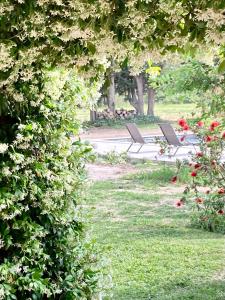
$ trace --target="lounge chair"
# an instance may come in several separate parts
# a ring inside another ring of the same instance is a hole
[[[167,143],[172,146],[175,147],[175,152],[171,155],[173,156],[177,153],[180,148],[186,146],[193,146],[196,152],[195,144],[186,141],[182,143],[178,138],[171,124],[167,123],[158,123],[159,126],[165,138]]]
[[[140,144],[140,148],[135,152],[138,153],[145,144],[148,144],[144,139],[141,134],[135,123],[129,123],[125,125],[132,139],[132,141],[130,145],[127,150],[128,153],[129,151],[134,144]]]

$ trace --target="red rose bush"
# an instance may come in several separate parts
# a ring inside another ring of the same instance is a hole
[[[191,204],[193,211],[193,219],[195,224],[211,231],[216,231],[225,232],[225,151],[225,127],[223,123],[217,120],[209,121],[204,122],[200,120],[196,123],[190,125],[184,118],[177,121],[184,139],[188,138],[186,132],[188,127],[188,130],[195,134],[200,142],[198,148],[197,152],[192,154],[191,161],[187,162],[177,162],[179,167],[176,175],[171,180],[172,183],[176,183],[179,178],[179,171],[183,165],[187,165],[189,169],[189,179],[183,195],[182,199],[176,202],[176,206],[180,208],[187,204]]]

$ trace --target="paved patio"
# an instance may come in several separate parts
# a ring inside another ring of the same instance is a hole
[[[191,154],[196,152],[193,146],[189,146],[181,147],[178,151],[176,155],[171,157],[167,155],[159,155],[160,146],[155,143],[150,143],[143,146],[139,153],[135,153],[140,146],[139,144],[133,145],[130,152],[128,152],[128,156],[132,158],[139,159],[146,159],[154,161],[163,161],[174,162],[177,160],[191,160]],[[102,154],[103,155],[114,151],[119,154],[120,153],[125,153],[128,148],[131,142],[129,137],[124,138],[124,137],[114,139],[113,138],[107,139],[90,139],[88,140],[98,154]],[[194,147],[198,150],[198,145]]]

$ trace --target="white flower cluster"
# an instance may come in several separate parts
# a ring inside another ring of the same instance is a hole
[[[25,159],[25,156],[23,154],[14,152],[15,153],[10,153],[10,158],[16,163],[14,164],[18,164],[18,165],[23,163]]]
[[[4,300],[5,298],[5,293],[4,288],[0,287],[0,300]]]
[[[5,153],[8,149],[8,144],[4,143],[0,143],[0,154],[1,154]]]
[[[6,44],[1,42],[0,45],[0,70],[2,71],[6,71],[11,68],[14,64],[14,59],[11,54],[12,48],[16,46],[12,43],[8,43]]]
[[[3,167],[2,170],[2,175],[8,177],[13,173],[11,172],[9,167]]]
[[[0,247],[1,249],[4,245],[4,242],[0,237]]]
[[[14,10],[14,6],[9,2],[11,1],[3,1],[5,2],[1,2],[0,5],[0,15],[3,16],[5,16],[3,15],[11,12]]]

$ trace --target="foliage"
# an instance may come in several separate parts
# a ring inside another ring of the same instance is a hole
[[[50,71],[46,71],[45,90],[50,97],[56,102],[63,94],[63,99],[68,102],[70,101],[71,107],[72,108],[71,113],[76,115],[76,108],[87,108],[93,105],[100,96],[99,90],[102,84],[101,80],[97,80],[99,81],[85,79],[79,75],[79,74],[76,70],[72,69],[55,68],[55,69]]]
[[[45,87],[46,71],[53,70],[59,66],[65,69],[75,67],[90,77],[95,77],[106,68],[102,62],[107,63],[107,58],[112,56],[121,61],[130,53],[136,53],[141,50],[161,47],[163,51],[181,49],[186,43],[186,36],[195,39],[203,40],[206,35],[208,39],[221,39],[220,23],[217,19],[222,16],[222,11],[214,12],[211,8],[220,9],[224,7],[216,1],[190,5],[184,1],[162,1],[158,3],[138,0],[123,1],[41,0],[36,1],[7,0],[0,2],[0,25],[1,29],[0,56],[0,122],[2,126],[0,133],[0,158],[1,174],[0,191],[1,195],[0,212],[0,253],[0,293],[2,299],[93,299],[98,286],[98,269],[95,265],[95,257],[90,246],[85,242],[82,220],[79,215],[79,205],[83,175],[83,164],[90,149],[78,142],[73,145],[69,134],[77,135],[77,123],[73,113],[74,103],[69,91],[75,91],[65,81],[58,99],[54,98]],[[212,35],[211,29],[218,34]]]
[[[98,155],[97,158],[97,162],[106,163],[113,165],[124,164],[130,161],[130,159],[127,154],[127,152],[118,153],[115,151],[111,151],[104,155]]]
[[[151,81],[151,85],[156,88],[157,92],[157,101],[164,101],[174,103],[188,103],[193,102],[198,103],[202,108],[207,107],[212,98],[213,93],[212,91],[215,86],[219,84],[219,79],[220,77],[217,72],[216,66],[211,66],[196,60],[192,59],[177,65],[173,65],[169,64],[163,68],[162,74]]]
[[[106,127],[104,126],[111,127],[115,127],[115,128],[119,127],[124,126],[130,121],[131,121],[139,125],[148,124],[153,124],[161,121],[159,117],[151,116],[137,116],[135,117],[124,119],[111,119],[97,120],[93,123],[94,122],[84,122],[83,124],[84,128],[95,127]]]
[[[191,202],[195,211],[194,219],[195,223],[211,231],[218,231],[225,232],[225,162],[222,160],[225,146],[225,124],[217,121],[212,121],[210,122],[206,120],[204,124],[203,121],[198,121],[197,124],[192,124],[190,128],[198,137],[200,141],[199,147],[199,151],[193,155],[192,160],[189,164],[189,175],[192,179],[185,189],[184,194],[178,204],[180,207],[187,202]],[[181,119],[179,123],[182,128],[187,125],[185,120]]]
[[[70,133],[77,134],[78,124],[71,108],[75,103],[65,92],[65,97],[60,97],[61,101],[56,101],[48,95],[38,114],[29,115],[25,120],[15,127],[13,142],[0,143],[1,161],[1,207],[0,232],[1,244],[0,251],[2,259],[0,266],[1,274],[0,299],[42,299],[46,296],[55,299],[91,298],[97,287],[97,272],[98,268],[95,256],[90,252],[91,246],[86,239],[83,229],[82,216],[80,209],[81,188],[84,177],[84,162],[88,158],[91,148],[78,141],[73,143],[70,137]],[[11,137],[5,137],[5,141]]]

